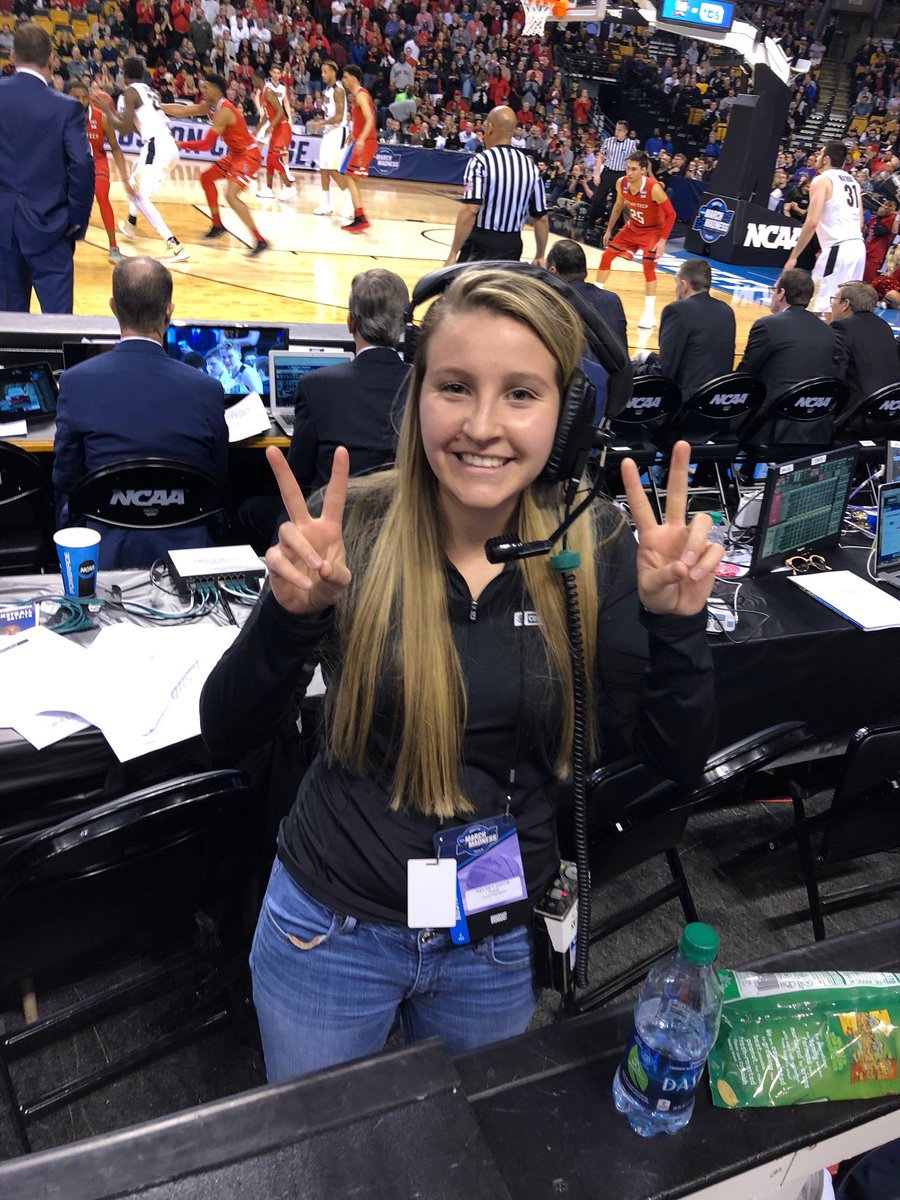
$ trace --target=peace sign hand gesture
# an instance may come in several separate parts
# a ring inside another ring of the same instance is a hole
[[[712,524],[709,514],[697,514],[686,524],[687,485],[690,444],[679,440],[672,450],[668,478],[665,520],[661,525],[657,522],[639,478],[638,468],[632,459],[622,460],[621,473],[630,509],[638,534],[637,572],[639,597],[644,607],[653,613],[684,616],[696,614],[702,610],[711,592],[716,570],[724,551],[721,545],[708,542],[707,536]]]
[[[275,477],[289,519],[279,526],[277,544],[269,549],[266,555],[272,593],[281,607],[296,616],[317,615],[333,605],[350,584],[351,574],[346,564],[342,530],[342,519],[346,499],[349,470],[349,456],[346,448],[338,447],[334,455],[330,480],[325,492],[321,515],[317,518],[310,516],[302,492],[282,452],[271,446],[265,454]]]

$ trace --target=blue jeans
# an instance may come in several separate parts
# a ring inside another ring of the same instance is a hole
[[[254,1000],[259,1022],[269,1083],[276,1082],[382,1050],[398,1011],[407,1042],[437,1035],[453,1055],[524,1032],[533,1013],[540,991],[533,979],[531,930],[523,926],[467,946],[453,946],[446,930],[414,930],[401,925],[369,923],[335,913],[300,890],[276,857],[256,929],[250,957]]]

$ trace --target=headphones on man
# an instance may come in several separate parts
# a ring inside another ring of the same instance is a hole
[[[416,284],[404,316],[405,334],[403,353],[404,361],[410,364],[414,361],[418,330],[412,322],[414,310],[424,302],[443,293],[459,274],[468,270],[504,269],[538,278],[562,296],[576,312],[581,321],[589,353],[609,373],[606,413],[613,418],[622,411],[630,398],[633,374],[630,359],[616,336],[597,311],[569,284],[549,271],[521,261],[482,261],[446,266],[427,274]],[[542,482],[564,482],[579,474],[594,443],[595,388],[580,369],[575,369],[561,399],[559,421],[549,457],[539,477]]]

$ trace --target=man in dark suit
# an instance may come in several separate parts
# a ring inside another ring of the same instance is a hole
[[[354,360],[309,372],[300,380],[295,401],[295,426],[287,459],[304,493],[308,495],[329,481],[334,450],[341,445],[348,448],[351,474],[365,473],[394,462],[396,435],[409,372],[397,349],[404,332],[403,315],[410,299],[405,282],[393,272],[378,268],[357,274],[352,280],[348,307],[347,326],[354,338],[356,354]]]
[[[587,267],[585,255],[581,245],[570,239],[558,239],[547,254],[547,269],[565,282],[594,308],[622,343],[623,350],[627,353],[628,340],[626,315],[620,298],[615,292],[597,287],[586,281]],[[596,389],[595,423],[600,424],[606,408],[608,373],[595,362],[584,359],[581,365]]]
[[[48,33],[29,21],[15,29],[13,46],[16,74],[0,80],[0,311],[29,312],[32,285],[44,313],[71,313],[73,305],[73,257],[75,241],[85,235],[93,202],[94,168],[85,130],[84,110],[78,101],[56,91],[50,84],[49,62],[52,46]]]
[[[900,365],[892,328],[874,312],[878,295],[873,287],[860,281],[850,281],[840,285],[832,303],[832,328],[837,338],[839,351],[846,360],[846,380],[850,394],[850,403],[854,406],[878,390],[889,385],[900,383]]]
[[[222,385],[208,375],[168,356],[162,344],[172,313],[172,278],[168,270],[154,258],[132,257],[117,265],[113,273],[110,306],[120,325],[121,339],[111,352],[88,360],[62,374],[58,399],[53,481],[61,516],[68,517],[68,499],[76,484],[87,474],[100,467],[136,458],[161,457],[202,469],[225,485],[228,441]],[[212,545],[211,531],[206,525],[167,530],[124,530],[94,525],[102,532],[100,567],[148,566],[170,548]]]
[[[734,367],[735,341],[735,317],[731,305],[710,296],[711,272],[707,259],[695,258],[683,262],[676,275],[675,286],[676,300],[665,307],[661,315],[659,330],[659,369],[662,375],[672,378],[680,387],[683,399],[687,400],[712,379],[732,372]]]
[[[751,327],[743,357],[737,369],[760,378],[766,386],[767,398],[780,396],[796,384],[815,377],[844,378],[844,356],[833,330],[826,322],[807,310],[814,288],[813,281],[805,271],[793,268],[783,271],[774,287],[770,307],[772,315],[758,319]],[[767,422],[760,431],[756,441],[758,445],[777,445],[785,452],[781,462],[802,453],[806,448],[826,446],[830,443],[833,420],[829,418],[801,423],[780,419]]]

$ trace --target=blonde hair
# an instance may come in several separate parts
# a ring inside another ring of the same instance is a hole
[[[452,637],[447,600],[443,523],[437,481],[425,456],[420,429],[419,402],[431,337],[447,317],[480,309],[514,319],[536,334],[555,359],[561,396],[584,350],[580,319],[556,291],[538,279],[501,270],[464,271],[429,309],[421,327],[399,438],[396,468],[378,475],[351,480],[345,540],[354,580],[338,607],[337,625],[342,657],[339,681],[330,701],[329,758],[355,772],[377,775],[383,764],[370,761],[369,737],[379,696],[391,695],[396,715],[394,733],[398,748],[392,786],[391,809],[410,808],[433,817],[448,818],[473,811],[459,778],[466,713],[465,681]],[[517,565],[537,614],[552,675],[558,682],[564,708],[555,770],[562,779],[571,771],[572,673],[562,585],[545,558],[528,558]],[[577,575],[587,680],[590,689],[596,642],[595,521],[583,517],[570,530],[569,546],[580,553],[583,566]],[[513,533],[526,542],[546,538],[557,528],[563,513],[562,486],[537,480],[520,495]]]

